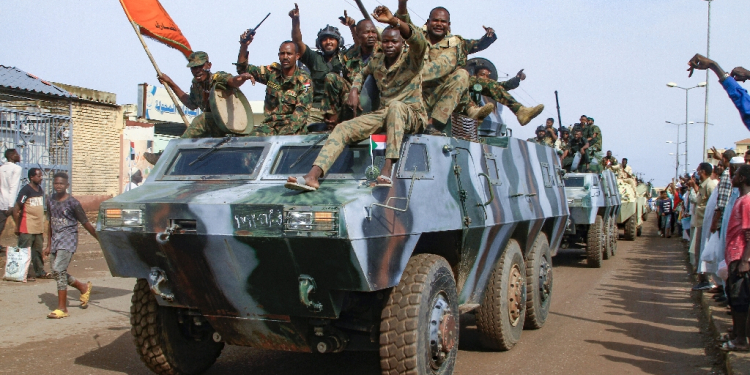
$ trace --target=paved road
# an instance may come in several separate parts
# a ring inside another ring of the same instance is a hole
[[[634,242],[620,241],[617,257],[604,262],[602,269],[587,268],[581,251],[569,250],[560,253],[554,260],[554,290],[550,316],[545,328],[535,331],[524,331],[521,342],[512,351],[501,353],[483,351],[479,345],[473,315],[467,314],[461,317],[462,329],[456,374],[578,374],[706,374],[717,368],[715,353],[703,349],[710,345],[700,328],[699,313],[690,295],[690,283],[685,266],[685,255],[679,240],[657,238],[648,221],[643,236]],[[71,273],[83,279],[92,279],[95,285],[92,306],[87,310],[77,309],[78,301],[71,301],[71,317],[60,321],[46,320],[43,316],[56,305],[54,283],[47,280],[25,285],[0,282],[0,373],[31,374],[149,374],[136,355],[130,336],[128,316],[130,295],[134,280],[110,278],[102,258],[74,262]],[[379,374],[376,353],[347,353],[327,356],[265,351],[228,346],[208,374],[298,374],[302,369],[307,374]],[[71,292],[71,299],[79,297],[77,292]]]

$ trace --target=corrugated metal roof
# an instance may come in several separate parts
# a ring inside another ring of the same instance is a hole
[[[14,89],[66,98],[76,98],[71,93],[31,74],[14,67],[0,65],[0,87],[4,87]]]

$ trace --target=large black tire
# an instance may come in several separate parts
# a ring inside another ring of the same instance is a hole
[[[637,237],[641,237],[642,233],[642,226],[638,226],[640,227],[637,227],[636,235]]]
[[[603,218],[597,214],[594,224],[590,225],[588,232],[586,248],[587,258],[587,266],[594,268],[600,268],[602,263],[604,247]]]
[[[487,286],[482,304],[476,311],[476,321],[480,342],[485,348],[493,350],[510,350],[520,339],[525,320],[526,300],[526,270],[520,246],[516,240],[510,240],[494,270]]]
[[[458,349],[459,331],[459,317],[457,289],[451,267],[443,257],[430,254],[417,254],[409,260],[399,283],[391,292],[381,314],[380,337],[380,359],[382,374],[386,375],[407,374],[413,375],[442,374],[452,374]]]
[[[143,361],[150,370],[161,375],[191,375],[203,373],[214,364],[225,344],[214,342],[210,334],[199,340],[186,337],[178,320],[177,309],[168,307],[159,306],[145,279],[139,279],[136,283],[131,301],[131,330],[138,353]]]
[[[610,256],[613,257],[616,255],[619,238],[619,229],[616,222],[616,220],[614,217],[610,220],[611,224],[611,228],[610,229],[611,233],[610,242],[611,240],[610,252]]]
[[[552,264],[552,259],[548,239],[545,233],[540,232],[526,260],[526,289],[527,293],[525,321],[524,326],[525,329],[539,329],[545,324],[549,311],[551,301],[553,281]]]
[[[611,224],[612,218],[607,216],[603,223],[603,246],[602,259],[607,261],[610,257],[612,242],[612,237]]]
[[[624,239],[630,241],[635,241],[637,234],[637,220],[635,215],[633,215],[625,222],[624,229]]]

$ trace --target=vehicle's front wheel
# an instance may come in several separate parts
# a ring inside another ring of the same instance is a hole
[[[611,240],[610,251],[610,256],[613,257],[616,255],[619,238],[619,229],[616,222],[616,219],[613,217],[610,221],[611,225],[610,232],[611,230],[611,235],[610,242]]]
[[[603,228],[603,249],[602,256],[604,260],[608,260],[610,258],[612,242],[613,233],[612,232],[612,224],[613,219],[611,217],[607,217],[604,221]]]
[[[380,358],[382,373],[391,375],[402,374],[452,374],[458,349],[459,327],[459,316],[457,291],[454,277],[450,265],[443,257],[430,254],[417,254],[409,260],[399,283],[391,292],[381,314],[380,337]]]
[[[545,233],[541,232],[535,241],[531,251],[528,255],[526,261],[527,289],[526,316],[524,328],[531,329],[538,329],[542,327],[546,321],[548,315],[551,300],[553,281],[552,259],[548,240]]]
[[[603,232],[603,220],[601,216],[597,214],[594,224],[590,225],[588,232],[586,248],[587,258],[587,263],[590,267],[597,268],[601,267],[604,249]]]
[[[526,269],[520,246],[516,240],[510,240],[494,270],[487,286],[482,304],[476,311],[476,322],[481,344],[488,349],[497,350],[510,350],[520,339],[525,320],[526,310]]]
[[[624,229],[624,239],[630,241],[635,241],[637,234],[637,219],[635,215],[633,215],[625,222]]]
[[[136,283],[131,301],[131,330],[138,353],[143,361],[149,369],[158,374],[165,375],[190,375],[203,373],[214,364],[225,345],[221,342],[214,342],[209,330],[204,329],[208,325],[204,321],[201,328],[191,327],[191,320],[180,322],[177,308],[159,306],[145,279],[139,279]]]

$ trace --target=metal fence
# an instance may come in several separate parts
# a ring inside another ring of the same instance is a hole
[[[41,168],[43,176],[42,186],[47,194],[52,194],[52,176],[58,172],[66,172],[70,177],[71,188],[73,182],[71,174],[72,166],[72,134],[71,103],[66,100],[61,103],[51,103],[46,108],[43,101],[6,101],[0,100],[0,156],[7,148],[16,148],[21,158],[19,165],[23,168],[21,186],[28,183],[28,170],[32,168]]]

